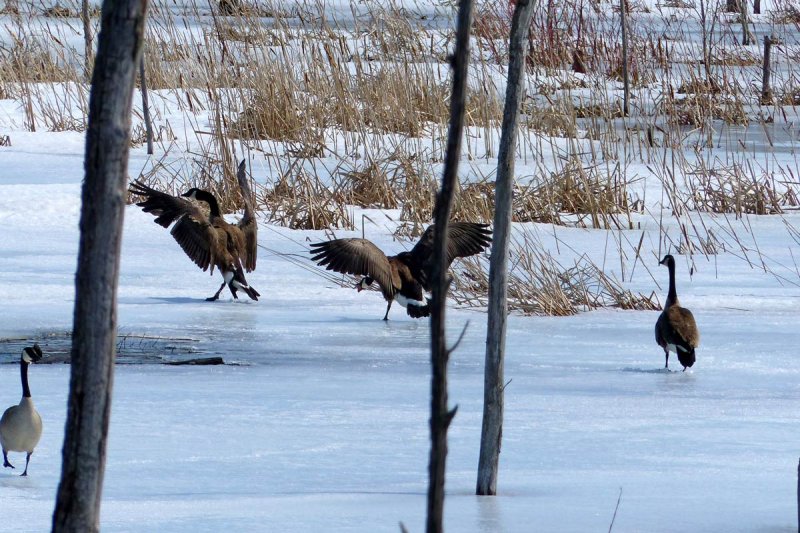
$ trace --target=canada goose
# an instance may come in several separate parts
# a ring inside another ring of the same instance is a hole
[[[8,408],[0,419],[0,443],[2,447],[4,467],[16,468],[8,460],[7,452],[11,451],[18,452],[27,452],[25,469],[21,476],[27,476],[27,470],[30,458],[42,434],[42,420],[35,408],[32,400],[28,382],[28,364],[38,362],[42,357],[42,352],[37,343],[32,347],[27,347],[23,349],[20,363],[22,390],[22,398],[19,404]]]
[[[213,194],[202,189],[192,188],[181,195],[186,198],[207,203],[210,209],[208,216],[190,201],[158,191],[138,181],[130,185],[130,192],[146,197],[143,201],[136,203],[146,212],[156,216],[155,222],[166,228],[175,222],[170,233],[193,262],[204,271],[217,267],[223,276],[223,282],[218,291],[206,301],[216,301],[227,284],[235,300],[237,298],[237,289],[241,289],[254,301],[261,295],[247,284],[243,271],[251,272],[256,268],[257,248],[257,223],[255,219],[253,199],[245,173],[245,160],[238,167],[237,176],[245,203],[244,216],[236,226],[224,220],[217,201]]]
[[[409,316],[413,318],[427,317],[430,313],[429,305],[430,299],[424,297],[423,290],[430,292],[431,288],[428,278],[430,268],[434,226],[430,225],[411,251],[388,257],[375,245],[368,240],[360,238],[347,238],[312,244],[312,259],[329,270],[341,273],[365,276],[354,287],[360,292],[376,281],[388,303],[384,320],[388,320],[388,314],[394,299],[405,307]],[[463,222],[453,222],[448,225],[447,266],[456,258],[474,255],[484,250],[491,241],[491,232],[486,224]]]
[[[669,290],[665,306],[655,325],[655,335],[657,343],[665,350],[665,368],[668,368],[669,351],[675,352],[685,371],[687,367],[692,367],[696,360],[695,350],[699,344],[700,336],[695,320],[691,311],[680,306],[675,288],[675,261],[672,255],[666,255],[659,264],[668,266],[669,272]]]

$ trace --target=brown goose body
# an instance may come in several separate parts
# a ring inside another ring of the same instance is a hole
[[[158,191],[138,181],[130,185],[130,192],[145,197],[143,201],[137,203],[143,210],[156,216],[155,222],[167,229],[172,224],[171,234],[191,260],[204,271],[218,269],[224,278],[218,292],[206,300],[217,300],[226,284],[236,300],[238,290],[243,290],[252,300],[257,300],[260,295],[254,288],[249,286],[244,275],[245,271],[250,272],[255,269],[257,257],[257,228],[252,197],[245,173],[245,161],[241,162],[237,175],[245,202],[244,216],[237,225],[228,223],[221,214],[217,200],[210,192],[194,188],[181,195],[187,199]],[[190,200],[205,202],[210,207],[207,214]]]
[[[675,262],[673,256],[667,255],[659,264],[668,266],[669,272],[669,290],[665,306],[655,325],[655,335],[656,341],[665,351],[665,368],[668,368],[669,351],[675,352],[685,371],[687,367],[692,367],[696,360],[695,350],[699,346],[700,336],[694,317],[691,311],[681,306],[678,299],[675,284]]]
[[[345,274],[366,276],[356,284],[356,288],[360,291],[377,282],[385,299],[388,303],[384,320],[387,320],[392,303],[396,301],[405,307],[408,315],[414,318],[428,317],[430,313],[429,300],[423,293],[431,291],[429,275],[433,245],[433,226],[429,226],[412,250],[389,257],[369,240],[357,238],[337,239],[311,245],[312,259],[329,270]],[[453,222],[448,225],[447,267],[457,258],[470,256],[484,251],[491,241],[491,232],[486,224],[463,222]]]

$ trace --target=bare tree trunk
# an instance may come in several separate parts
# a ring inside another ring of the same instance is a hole
[[[624,90],[623,97],[623,115],[627,117],[629,112],[629,80],[627,30],[626,26],[627,16],[627,11],[626,0],[620,0],[621,35],[622,45],[623,79]]]
[[[152,155],[154,151],[153,146],[153,131],[149,108],[147,86],[146,82],[145,63],[144,53],[142,53],[140,58],[139,67],[139,72],[144,121],[146,130],[147,150],[148,155]]]
[[[726,0],[725,12],[732,13],[737,13],[741,12],[741,7],[740,3],[747,0]]]
[[[81,232],[77,270],[70,389],[64,446],[62,452],[62,471],[53,519],[53,532],[99,532],[99,514],[105,463],[106,445],[110,412],[116,330],[116,294],[119,270],[119,257],[125,201],[130,134],[132,97],[137,65],[142,43],[147,0],[104,0],[98,50],[91,88],[85,162],[86,174],[82,190]]]
[[[440,533],[443,529],[444,486],[447,449],[447,431],[456,411],[448,409],[447,378],[447,365],[451,349],[447,348],[445,330],[445,309],[448,287],[446,253],[448,223],[457,184],[457,173],[461,150],[463,132],[469,57],[469,41],[473,10],[473,0],[461,0],[457,17],[455,48],[451,61],[453,70],[453,87],[450,105],[450,121],[441,190],[437,197],[434,213],[435,228],[432,257],[431,350],[432,375],[431,388],[431,416],[430,420],[431,444],[429,463],[429,482],[426,533]]]
[[[748,25],[748,4],[746,0],[741,0],[740,6],[740,15],[742,27],[742,45],[746,46],[750,45],[750,39]]]
[[[754,0],[754,14],[761,14],[761,1],[759,0]]]
[[[84,37],[84,47],[85,51],[84,66],[84,76],[87,81],[90,80],[92,75],[91,70],[93,50],[92,45],[92,37],[90,13],[88,0],[82,0],[81,4],[82,8],[81,13],[81,17],[83,25]]]
[[[771,72],[770,58],[771,48],[771,44],[772,44],[770,36],[764,36],[764,57],[762,69],[762,88],[760,102],[763,105],[768,105],[772,103],[772,97],[770,80]]]
[[[525,76],[525,59],[527,52],[528,36],[535,0],[519,0],[514,10],[509,41],[509,58],[508,79],[498,159],[498,167],[495,190],[495,209],[489,280],[488,320],[485,362],[483,418],[476,495],[495,495],[497,490],[498,465],[501,446],[504,403],[504,360],[507,308],[507,264],[512,211],[511,204],[514,181],[514,170],[520,102],[523,96]]]

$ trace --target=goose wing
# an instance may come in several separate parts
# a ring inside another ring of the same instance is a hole
[[[448,226],[447,257],[447,267],[457,258],[467,257],[482,252],[491,242],[491,231],[488,224],[484,224],[468,222],[450,222]],[[433,249],[434,225],[430,225],[410,253],[423,264],[428,263]]]
[[[246,171],[246,161],[242,160],[238,167],[237,174],[237,178],[245,205],[243,218],[239,221],[238,225],[244,236],[244,247],[243,254],[244,266],[247,272],[255,271],[257,256],[257,221],[255,215],[255,198],[250,187]]]
[[[155,222],[165,228],[174,223],[170,233],[193,262],[205,272],[211,265],[213,271],[214,256],[212,244],[217,240],[216,230],[211,224],[206,214],[190,201],[151,188],[140,181],[135,181],[130,187],[130,192],[145,198],[136,204],[146,212],[156,216]]]
[[[379,284],[385,294],[392,295],[399,289],[401,282],[397,273],[393,270],[387,257],[382,251],[369,240],[358,238],[345,238],[312,244],[311,248],[312,260],[329,270],[346,274],[369,276]]]
[[[491,231],[488,224],[484,224],[468,222],[450,222],[448,226],[448,235],[446,255],[447,269],[456,258],[466,257],[482,252],[491,242]],[[418,242],[410,252],[415,264],[420,266],[417,275],[421,284],[429,291],[428,277],[432,264],[432,257],[434,234],[434,225],[430,225],[426,230]]]

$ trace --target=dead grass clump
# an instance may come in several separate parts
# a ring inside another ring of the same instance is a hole
[[[744,67],[749,66],[753,66],[762,64],[762,60],[758,55],[747,50],[733,50],[733,51],[722,48],[711,58],[711,64],[715,65],[734,66]]]
[[[610,119],[621,118],[624,116],[622,108],[619,102],[603,104],[598,104],[578,105],[574,107],[574,111],[576,118],[582,119],[591,118],[597,118]]]
[[[472,33],[476,38],[492,41],[507,41],[510,29],[511,13],[512,6],[505,7],[502,3],[491,3],[482,3],[478,6],[474,15],[472,29]]]
[[[784,9],[770,10],[770,16],[772,24],[788,25],[795,24],[800,24],[800,8],[790,5]]]
[[[778,105],[795,106],[800,106],[800,86],[788,86],[782,91],[778,100]]]
[[[444,123],[449,115],[449,87],[446,82],[437,80],[432,72],[423,73],[414,65],[406,65],[401,67],[394,66],[382,68],[373,74],[366,74],[355,80],[355,92],[362,105],[361,113],[365,125],[380,132],[387,133],[398,133],[413,137],[421,136],[425,130],[426,123]]]
[[[578,129],[574,115],[566,110],[564,104],[538,106],[535,102],[531,102],[523,107],[525,125],[531,130],[539,132],[552,137],[577,137]]]
[[[0,10],[0,15],[5,16],[19,16],[20,12],[19,8],[16,2],[10,1],[6,1],[4,5]]]
[[[80,13],[67,7],[57,4],[51,7],[43,9],[43,16],[51,18],[78,18]]]
[[[697,127],[704,126],[709,120],[719,120],[732,125],[746,125],[750,122],[743,102],[737,98],[717,98],[712,95],[694,94],[682,99],[665,100],[663,111],[669,116],[673,118],[678,125]]]
[[[341,186],[348,204],[358,205],[363,208],[373,208],[396,209],[399,204],[398,195],[396,191],[397,169],[393,172],[388,169],[388,160],[380,163],[371,160],[362,166],[340,173],[344,181]]]
[[[474,183],[461,183],[455,199],[452,216],[454,220],[465,220],[477,222],[489,223],[493,222],[494,212],[495,182],[482,181]]]
[[[335,228],[354,229],[352,218],[341,195],[331,191],[316,175],[312,174],[296,162],[288,171],[284,173],[271,189],[265,189],[258,202],[266,213],[269,221],[293,229],[322,229]]]
[[[363,46],[362,57],[368,61],[383,60],[416,62],[433,52],[430,42],[431,36],[427,29],[417,24],[413,24],[407,15],[393,8],[385,8],[374,12],[369,25],[364,31],[362,39]]]
[[[216,25],[214,32],[217,38],[223,41],[237,42],[250,45],[279,46],[285,43],[285,40],[279,38],[277,32],[257,26],[222,22]]]
[[[231,124],[227,133],[233,137],[245,139],[272,139],[280,141],[298,141],[310,135],[309,124],[292,89],[280,83],[269,86],[259,86],[258,91],[246,105],[243,110]]]
[[[520,187],[515,195],[513,219],[518,222],[539,222],[599,228],[627,228],[629,223],[622,221],[620,216],[629,214],[629,202],[627,189],[623,180],[616,174],[604,175],[598,167],[583,167],[578,160],[573,160],[558,172],[553,172],[545,182],[525,187]]]
[[[586,256],[577,257],[572,266],[564,266],[525,234],[521,240],[513,237],[510,252],[510,263],[508,289],[508,309],[528,315],[549,316],[570,316],[580,312],[603,308],[615,308],[629,310],[659,310],[660,306],[655,293],[646,295],[628,290],[615,278],[606,274]],[[450,294],[460,305],[485,307],[488,297],[488,270],[485,258],[473,258],[461,261],[455,273],[453,287]]]
[[[679,94],[693,94],[716,95],[721,93],[720,83],[712,79],[702,79],[693,77],[688,81],[683,82],[678,88],[676,92]]]
[[[9,50],[0,45],[0,78],[5,83],[56,83],[72,81],[80,78],[75,69],[56,59],[56,55],[51,53],[48,47],[38,39],[26,37],[20,40],[15,40],[14,44]]]
[[[786,180],[776,179],[774,174],[761,173],[759,176],[750,165],[735,165],[735,166],[696,170],[690,183],[692,194],[692,206],[695,210],[716,213],[733,213],[739,216],[744,214],[765,215],[783,213],[785,208],[797,208],[800,195],[800,187],[794,179]]]

